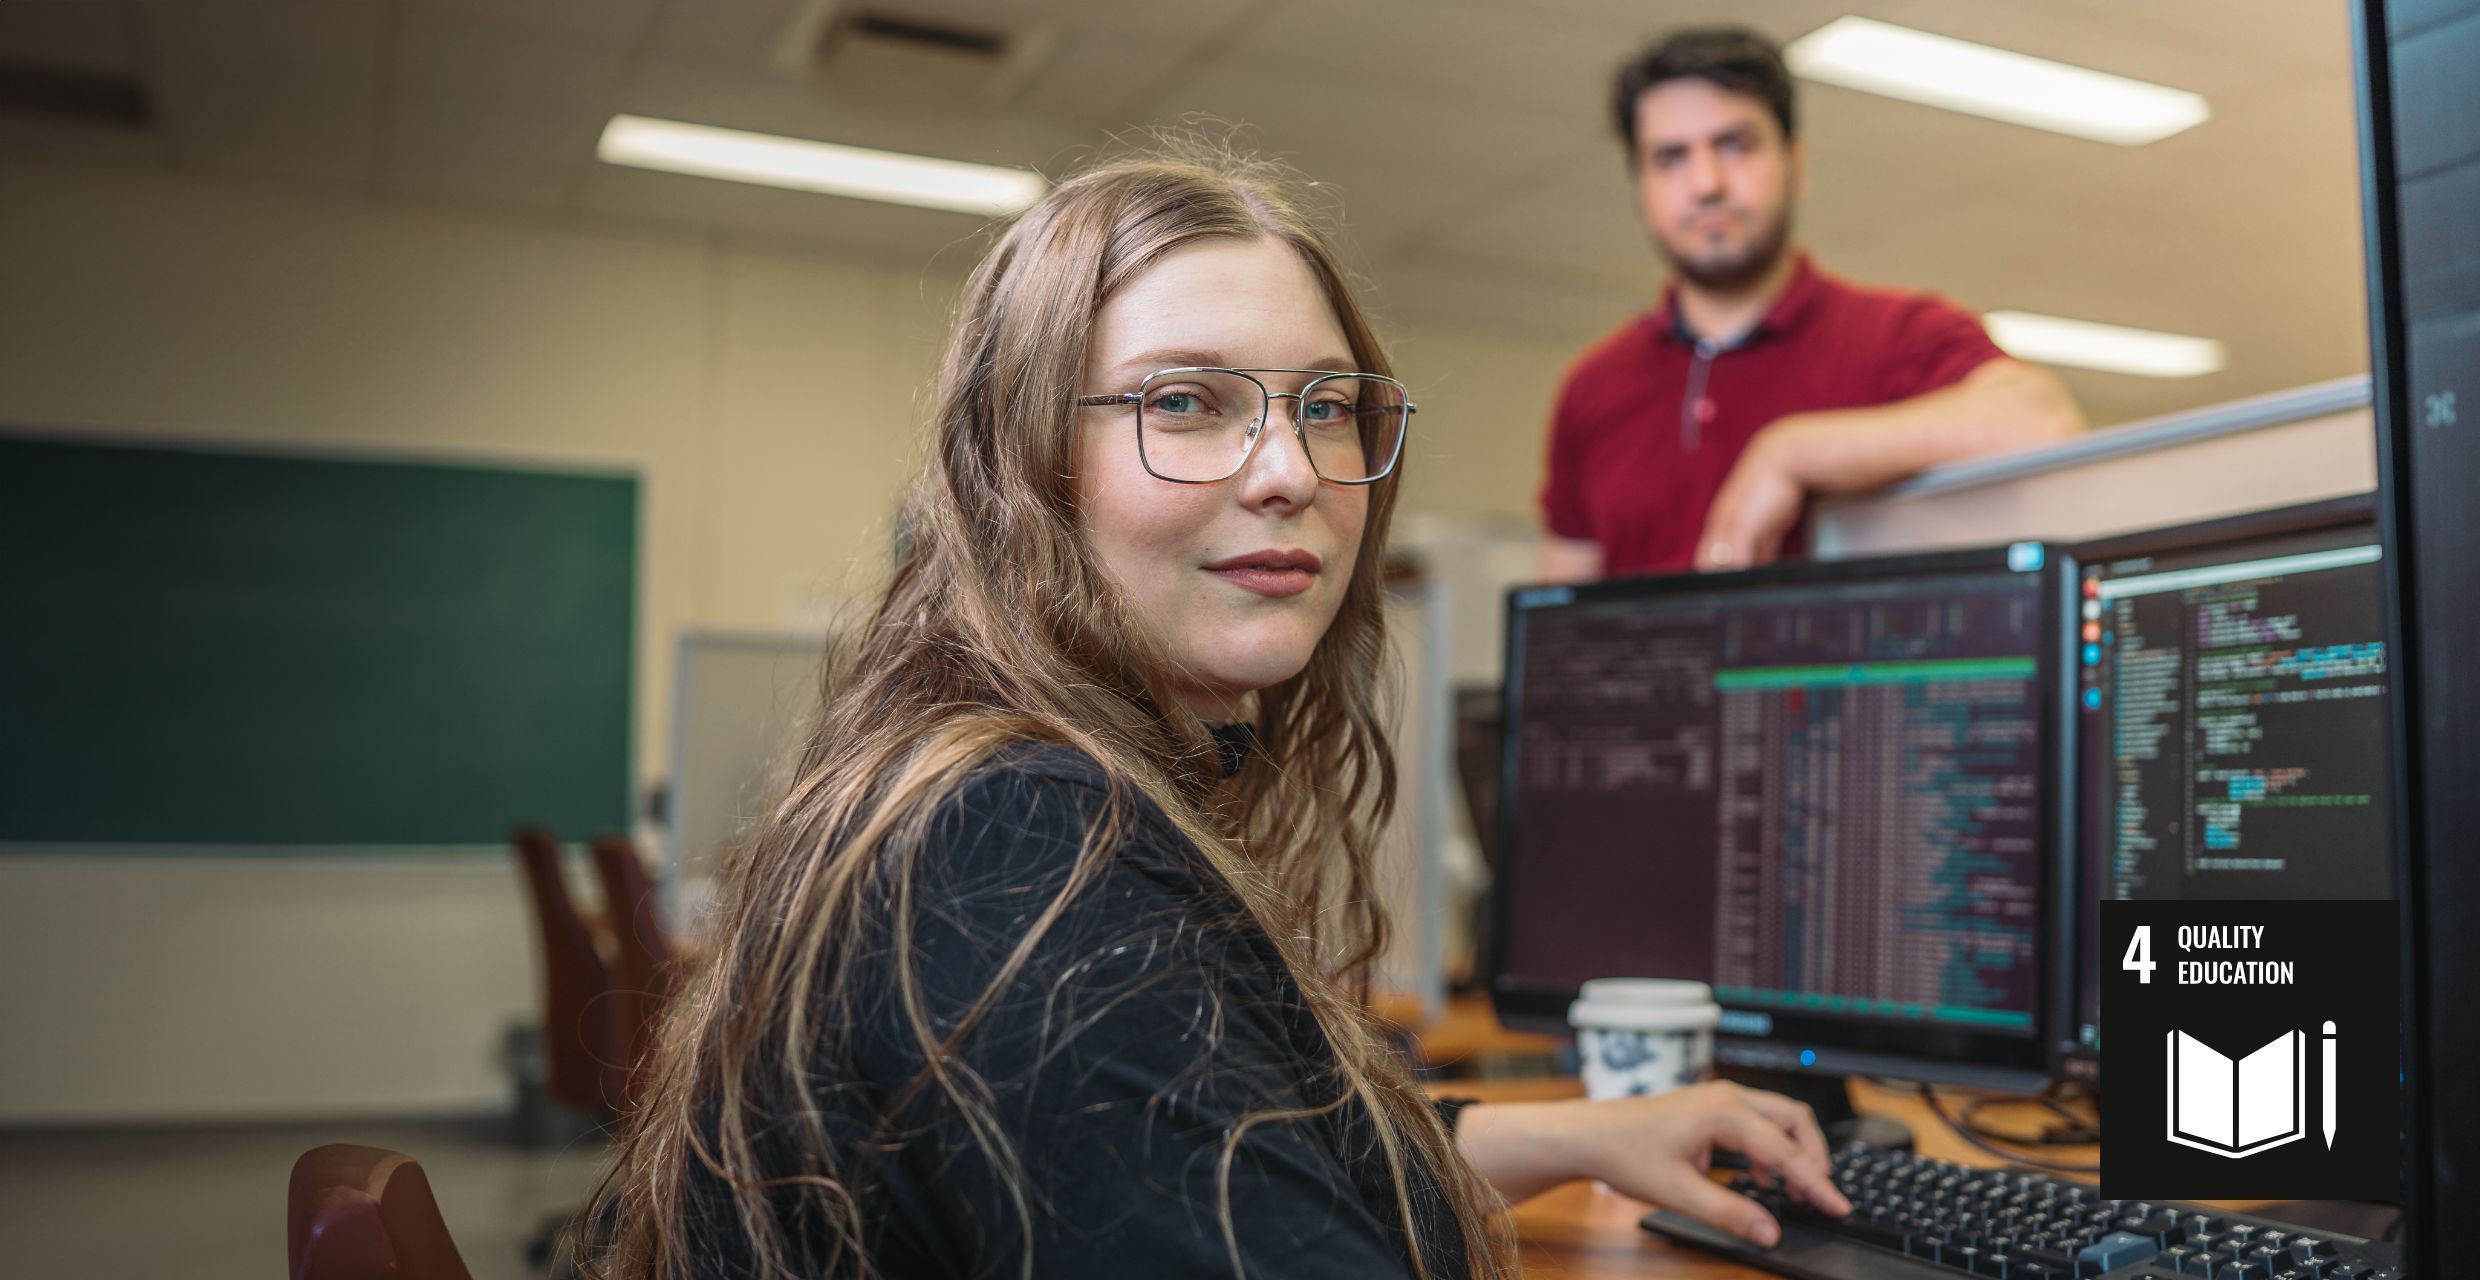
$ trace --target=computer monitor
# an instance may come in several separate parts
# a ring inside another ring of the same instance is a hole
[[[2074,651],[2077,759],[2074,820],[2081,914],[2076,1014],[2059,1046],[2061,1076],[2094,1079],[2100,1045],[2098,903],[2108,900],[2392,899],[2389,693],[2393,666],[2386,642],[2381,556],[2370,497],[2360,496],[2139,533],[2066,548],[2079,601],[2066,638]]]
[[[2055,639],[2068,588],[2041,544],[2005,548],[1514,590],[1509,599],[1493,997],[1502,1020],[1517,1026],[1559,1025],[1583,981],[1604,976],[1679,977],[1711,983],[1724,1010],[1716,1056],[1732,1072],[1788,1071],[1825,1079],[1867,1073],[2021,1089],[2042,1085],[2066,966],[2052,961],[2066,925],[2053,884],[2053,805],[2062,785],[2055,727],[2065,715]]]
[[[2474,743],[2480,743],[2480,681],[2472,678],[2480,641],[2480,502],[2480,447],[2480,238],[2472,235],[2472,213],[2480,186],[2480,113],[2468,91],[2480,27],[2480,0],[2359,0],[2352,7],[2377,454],[2392,633],[2400,645],[2396,699],[2397,862],[2403,886],[2406,1055],[2404,1132],[2410,1268],[2419,1277],[2461,1273],[2474,1203],[2480,1203],[2480,1090],[2471,1086],[2472,1063],[2480,1060],[2480,866],[2472,848],[2480,825],[2480,786],[2473,781]]]

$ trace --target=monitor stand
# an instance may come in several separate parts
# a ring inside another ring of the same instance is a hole
[[[1742,1085],[1781,1094],[1808,1105],[1816,1115],[1830,1150],[1855,1143],[1884,1150],[1911,1151],[1915,1144],[1911,1126],[1888,1117],[1855,1113],[1844,1077],[1739,1066],[1722,1066],[1716,1071],[1720,1077]]]

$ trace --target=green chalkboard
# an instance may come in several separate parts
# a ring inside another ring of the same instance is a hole
[[[0,435],[0,843],[237,847],[498,845],[517,820],[541,821],[570,836],[625,826],[629,817],[637,480],[623,476],[111,445]]]

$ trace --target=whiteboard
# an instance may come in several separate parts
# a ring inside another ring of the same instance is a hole
[[[817,634],[690,630],[681,635],[677,657],[674,744],[665,849],[671,918],[698,932],[722,850],[776,799],[796,739],[817,702],[825,639]]]

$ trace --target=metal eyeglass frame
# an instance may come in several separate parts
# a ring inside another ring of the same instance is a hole
[[[1138,405],[1138,447],[1141,465],[1156,479],[1183,484],[1218,484],[1238,474],[1247,466],[1264,436],[1263,427],[1277,399],[1290,399],[1296,403],[1291,416],[1295,436],[1312,468],[1322,481],[1340,485],[1369,485],[1389,477],[1397,466],[1409,432],[1409,419],[1418,409],[1409,399],[1409,389],[1398,380],[1383,375],[1312,369],[1268,368],[1246,369],[1209,366],[1185,366],[1156,370],[1141,381],[1139,391],[1077,397],[1074,403],[1080,407]],[[1169,476],[1155,470],[1146,454],[1141,422],[1146,389],[1156,380],[1174,375],[1203,373],[1241,376],[1261,389],[1260,412],[1249,429],[1247,444],[1228,473],[1209,479],[1191,479]],[[1400,408],[1403,421],[1392,453],[1374,473],[1361,479],[1338,479],[1327,476],[1319,466],[1307,440],[1299,406],[1306,403],[1304,397],[1322,382],[1338,378],[1378,381],[1393,386],[1404,398]],[[1296,393],[1276,393],[1254,374],[1317,374]]]

